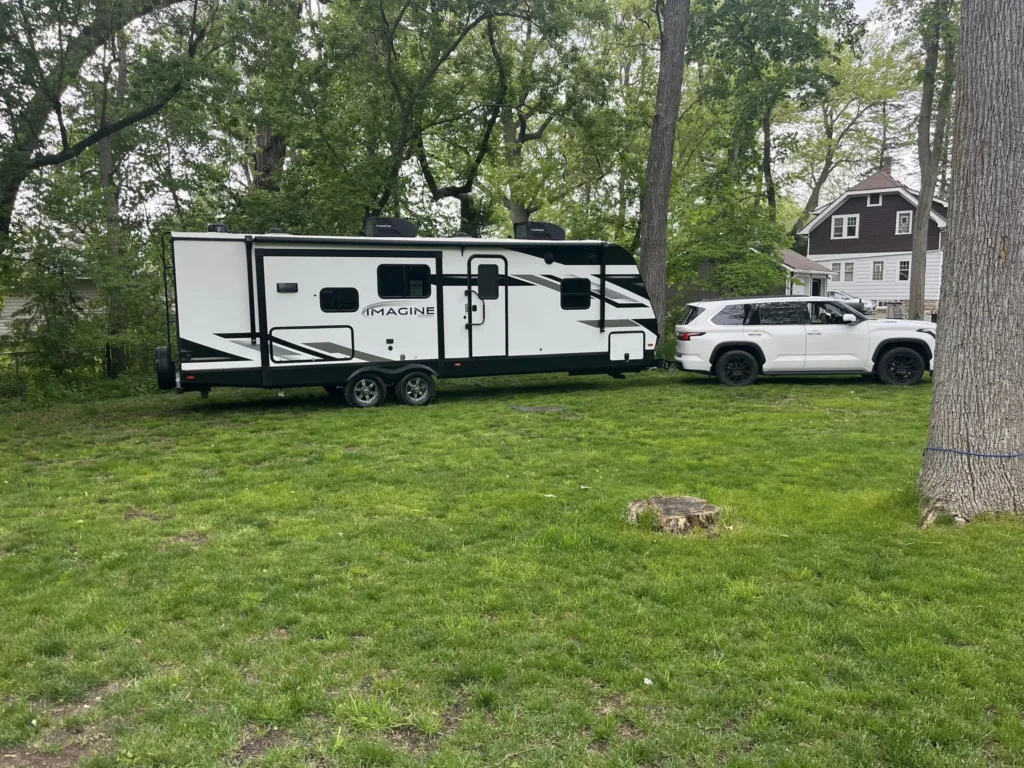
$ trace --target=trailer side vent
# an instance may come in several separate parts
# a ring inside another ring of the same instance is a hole
[[[227,224],[223,223],[212,223],[207,225],[207,232],[222,233],[230,233],[230,230]]]
[[[409,238],[416,237],[418,233],[418,225],[406,219],[370,216],[364,221],[363,234],[368,237],[386,237]]]
[[[535,240],[554,240],[558,241],[565,240],[565,230],[561,227],[552,223],[540,222],[523,222],[514,225],[514,235],[515,239]]]

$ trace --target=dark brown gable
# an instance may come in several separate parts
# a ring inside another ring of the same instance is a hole
[[[882,194],[882,206],[867,206],[867,195],[852,196],[836,210],[822,219],[811,233],[809,253],[812,258],[820,255],[901,252],[910,252],[912,248],[912,235],[896,235],[897,212],[915,210],[916,206],[897,193]],[[860,214],[859,236],[854,239],[832,239],[832,216]],[[939,246],[939,230],[936,222],[930,221],[928,250],[936,250]]]

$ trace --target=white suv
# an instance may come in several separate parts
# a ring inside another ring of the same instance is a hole
[[[886,384],[910,385],[919,383],[926,371],[931,370],[934,357],[935,323],[898,320],[871,320],[843,303],[824,297],[776,297],[706,301],[688,304],[683,324],[676,326],[676,362],[682,370],[710,373],[727,386],[742,386],[753,383],[759,375],[869,373]]]

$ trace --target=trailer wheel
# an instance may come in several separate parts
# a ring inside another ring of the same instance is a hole
[[[176,382],[175,367],[171,355],[169,347],[165,346],[160,346],[156,348],[156,356],[155,369],[158,386],[161,389],[166,390],[174,388]]]
[[[416,371],[404,376],[398,383],[395,390],[397,399],[404,404],[414,406],[425,406],[433,400],[436,391],[433,377],[428,373]]]
[[[378,406],[384,401],[386,392],[386,385],[381,377],[373,373],[363,373],[351,378],[345,388],[345,397],[348,404],[354,407],[365,408]]]

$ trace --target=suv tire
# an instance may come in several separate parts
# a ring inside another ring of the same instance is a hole
[[[738,349],[725,352],[717,359],[714,369],[715,376],[721,384],[733,387],[746,386],[755,383],[759,372],[757,360],[749,351]]]
[[[383,403],[386,395],[386,386],[384,381],[379,375],[372,373],[361,373],[351,378],[345,388],[345,399],[350,406],[361,408],[368,408],[378,406]]]
[[[922,380],[926,367],[924,359],[919,352],[914,349],[907,347],[896,346],[888,349],[879,358],[876,368],[877,375],[884,384],[893,385],[909,386],[918,384]]]

